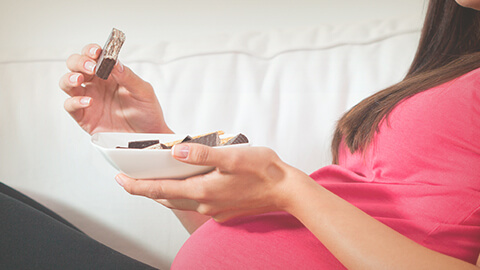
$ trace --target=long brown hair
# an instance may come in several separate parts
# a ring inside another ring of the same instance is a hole
[[[480,67],[480,12],[475,10],[462,7],[453,0],[430,0],[421,34],[419,45],[415,57],[405,78],[400,82],[365,99],[344,114],[337,124],[332,143],[332,149],[333,163],[338,163],[338,153],[342,140],[352,153],[366,149],[382,122],[387,119],[388,115],[399,102],[418,93],[451,80]]]

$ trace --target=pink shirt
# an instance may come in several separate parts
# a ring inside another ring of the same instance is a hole
[[[420,244],[437,251],[474,263],[480,251],[480,68],[452,81],[416,95],[400,103],[392,112],[387,122],[382,124],[364,158],[358,153],[352,154],[344,148],[340,151],[339,165],[330,165],[316,171],[310,176],[317,182],[380,221]],[[298,220],[286,213],[270,213],[257,216],[238,218],[221,224],[211,220],[204,224],[188,239],[175,258],[172,269],[345,269],[342,265]]]

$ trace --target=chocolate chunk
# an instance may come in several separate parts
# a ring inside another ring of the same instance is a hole
[[[219,133],[212,133],[204,136],[192,139],[187,142],[190,143],[196,143],[203,144],[209,146],[218,146],[220,143]]]
[[[159,140],[146,140],[144,141],[132,141],[128,143],[128,148],[142,149],[148,147],[152,145],[159,144]]]
[[[183,143],[188,142],[192,140],[192,137],[188,135],[179,143]]]
[[[171,149],[172,147],[173,146],[168,146],[162,143],[160,143],[160,149]]]
[[[102,52],[97,62],[96,69],[96,75],[100,78],[106,80],[110,74],[113,68],[116,63],[120,50],[125,40],[125,34],[121,31],[115,28],[113,28],[111,33],[102,50]]]
[[[249,142],[247,137],[244,135],[240,133],[228,141],[224,144],[222,145],[229,145],[238,144],[247,143]]]

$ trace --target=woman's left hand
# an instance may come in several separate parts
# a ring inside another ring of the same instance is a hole
[[[284,210],[289,197],[288,193],[293,191],[289,182],[294,179],[305,179],[305,174],[281,161],[273,150],[263,147],[248,147],[214,148],[198,144],[185,144],[176,145],[172,150],[172,154],[176,159],[186,163],[198,165],[215,166],[214,170],[206,174],[194,176],[183,180],[167,180],[163,179],[149,180],[132,179],[122,174],[117,175],[116,180],[129,194],[145,196],[155,200],[167,207],[172,209],[196,211],[201,214],[211,216],[218,221],[224,221],[235,217]],[[300,174],[304,177],[294,177]]]

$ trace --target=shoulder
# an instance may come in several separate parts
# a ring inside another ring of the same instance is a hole
[[[450,87],[460,88],[463,89],[463,92],[469,92],[478,93],[480,90],[480,68],[473,70],[455,79],[450,83]]]
[[[474,108],[480,108],[480,68],[478,68],[469,72],[450,81],[422,93],[421,94],[425,95],[430,104],[440,106],[438,105],[448,106],[448,108],[457,110],[457,113],[480,113],[477,109],[471,110]]]

